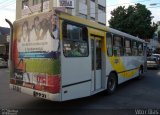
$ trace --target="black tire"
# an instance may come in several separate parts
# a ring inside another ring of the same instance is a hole
[[[144,77],[143,74],[143,68],[141,68],[143,67],[139,68],[139,71],[138,80],[142,79]]]
[[[108,78],[107,87],[107,94],[111,94],[114,93],[117,87],[117,77],[115,73],[111,73]]]

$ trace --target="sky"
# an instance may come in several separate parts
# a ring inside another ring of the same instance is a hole
[[[155,22],[160,21],[160,0],[106,0],[107,2],[107,20],[109,20],[111,16],[110,13],[111,11],[119,6],[125,6],[126,8],[130,5],[134,5],[136,3],[140,3],[146,5],[147,8],[151,11],[152,15],[153,17],[154,15],[153,21]],[[12,22],[14,22],[15,18],[16,6],[16,0],[0,0],[0,26],[3,27],[9,27],[9,25],[5,22],[5,18],[9,19]],[[158,5],[152,6],[149,5],[154,3],[158,3],[156,4]]]
[[[16,0],[0,0],[0,26],[3,27],[9,27],[8,23],[5,22],[5,18],[10,20],[12,23],[15,19],[15,14],[16,2],[15,4]]]

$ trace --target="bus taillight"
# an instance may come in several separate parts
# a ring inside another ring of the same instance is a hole
[[[46,92],[53,93],[59,93],[60,91],[60,77],[58,76],[48,76],[48,78],[47,82],[48,82],[47,86],[44,87],[44,89]]]
[[[42,75],[38,75],[37,78],[37,84],[35,84],[34,89],[36,90],[43,91],[51,93],[59,93],[60,91],[60,81],[61,77],[57,75],[58,76],[50,75],[46,75],[48,76]]]

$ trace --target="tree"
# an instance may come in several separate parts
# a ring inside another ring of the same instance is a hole
[[[152,37],[154,33],[157,28],[157,26],[154,22],[152,25],[152,19],[151,12],[145,7],[147,6],[138,3],[134,6],[131,5],[127,8],[123,7],[125,6],[120,6],[112,11],[111,14],[111,19],[109,21],[110,27],[124,32],[128,33],[132,35],[137,36],[143,39],[152,38]]]

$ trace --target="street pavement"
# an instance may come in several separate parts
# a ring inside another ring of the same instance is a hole
[[[17,112],[16,115],[27,114],[31,114],[33,110],[36,114],[52,114],[56,115],[61,113],[66,115],[67,114],[78,114],[82,115],[87,114],[95,114],[99,115],[103,113],[107,113],[109,115],[111,114],[116,115],[124,114],[124,113],[128,115],[133,114],[138,114],[135,112],[143,112],[160,114],[160,101],[160,70],[153,70],[155,69],[150,70],[146,73],[144,78],[140,80],[134,79],[119,85],[115,93],[111,95],[107,95],[106,92],[102,92],[93,96],[88,97],[80,99],[72,100],[64,102],[54,102],[37,98],[24,94],[9,90],[9,70],[6,68],[0,68],[0,110],[1,108],[0,114],[4,111],[10,110],[12,112]]]

